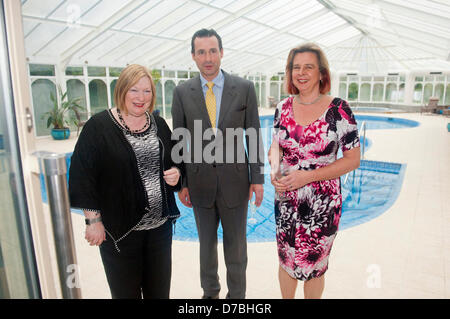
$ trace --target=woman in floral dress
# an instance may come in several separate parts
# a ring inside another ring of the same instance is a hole
[[[286,91],[292,95],[279,103],[275,112],[273,141],[269,153],[269,160],[271,164],[271,180],[276,190],[275,211],[277,242],[279,261],[279,278],[282,298],[294,298],[298,280],[304,281],[304,298],[320,298],[324,288],[324,274],[328,267],[328,257],[339,226],[342,203],[340,176],[359,167],[360,155],[359,140],[356,122],[351,110],[346,101],[326,95],[330,90],[330,73],[326,57],[317,45],[308,43],[291,50],[287,60],[285,81]],[[337,160],[337,153],[340,147],[344,156]]]

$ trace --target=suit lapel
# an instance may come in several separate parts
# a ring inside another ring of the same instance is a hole
[[[200,77],[197,77],[193,82],[190,88],[191,90],[191,95],[194,101],[194,108],[195,106],[197,112],[200,112],[203,122],[203,123],[207,124],[207,127],[212,127],[208,113],[206,108],[206,104],[202,88],[201,89],[201,84]]]
[[[231,106],[231,103],[236,94],[235,88],[236,88],[235,84],[231,76],[229,76],[226,72],[222,71],[224,75],[224,86],[222,94],[221,104],[220,107],[219,122],[217,126],[219,129],[223,130],[222,126],[227,114],[228,113]]]

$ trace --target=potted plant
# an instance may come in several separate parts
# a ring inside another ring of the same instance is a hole
[[[64,94],[61,88],[62,87],[58,86],[59,96],[59,100],[50,92],[50,98],[53,104],[53,106],[51,110],[43,114],[43,117],[47,117],[47,128],[52,125],[51,134],[54,139],[59,140],[68,139],[70,135],[70,131],[69,126],[70,123],[78,124],[78,119],[76,118],[74,113],[78,110],[85,109],[79,105],[81,98],[69,99],[67,95],[67,90]]]

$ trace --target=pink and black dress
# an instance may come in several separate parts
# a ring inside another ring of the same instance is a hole
[[[275,204],[276,236],[280,265],[291,277],[304,281],[323,275],[327,271],[330,251],[337,232],[341,215],[342,201],[340,179],[336,179],[314,182],[295,190],[286,192],[281,196],[276,195]],[[359,140],[357,126],[354,116],[347,102],[339,98],[334,98],[330,105],[320,117],[309,125],[303,126],[297,124],[294,118],[292,105],[293,97],[288,97],[279,103],[275,112],[274,121],[274,138],[279,144],[283,151],[283,165],[300,170],[314,170],[328,165],[336,161],[339,148],[344,152],[360,145]]]

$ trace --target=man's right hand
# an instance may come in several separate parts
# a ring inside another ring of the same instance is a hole
[[[181,202],[187,207],[191,208],[192,206],[192,204],[190,200],[189,192],[187,187],[185,187],[181,189],[182,190],[178,192],[178,196]]]

